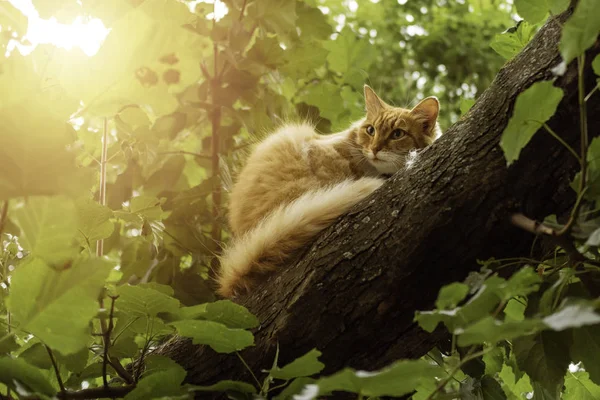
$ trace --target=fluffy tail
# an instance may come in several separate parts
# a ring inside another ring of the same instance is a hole
[[[219,286],[218,293],[228,298],[249,291],[256,281],[283,264],[297,250],[306,245],[321,231],[380,186],[384,181],[376,178],[362,178],[358,180],[347,180],[331,186],[308,192],[291,203],[280,206],[263,219],[256,227],[239,238],[235,238],[229,248],[225,250],[221,260],[221,269],[217,279]]]

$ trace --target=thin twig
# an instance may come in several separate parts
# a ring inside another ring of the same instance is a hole
[[[46,345],[45,346],[47,351],[54,369],[61,392],[61,393],[65,393],[66,392],[63,381],[62,380],[59,369],[54,356],[50,348]]]
[[[522,229],[537,235],[544,235],[552,239],[555,243],[557,245],[564,249],[571,261],[575,263],[582,262],[589,262],[588,258],[581,254],[573,243],[565,236],[560,233],[564,231],[564,228],[559,231],[557,231],[552,228],[531,219],[520,213],[511,215],[510,219],[512,224]]]
[[[237,356],[245,367],[249,372],[253,378],[256,384],[257,384],[257,388],[259,388],[260,389],[262,385],[252,370],[241,355],[236,350],[236,354]]]
[[[463,365],[472,360],[484,355],[488,352],[494,348],[494,346],[476,353],[472,353],[475,348],[473,345],[466,355],[455,368],[453,368],[449,375],[445,379],[440,382],[436,388],[425,400],[431,400],[437,393],[443,389]]]
[[[221,210],[221,192],[220,177],[219,154],[220,150],[219,141],[219,134],[221,118],[220,112],[220,108],[216,106],[216,94],[219,85],[218,78],[218,48],[216,40],[213,44],[213,77],[210,82],[211,98],[213,105],[213,109],[211,112],[211,141],[212,145],[211,154],[211,167],[212,177],[216,178],[219,182],[214,188],[212,194],[212,231],[211,235],[213,240],[217,243],[221,243],[221,225],[219,221]],[[216,6],[216,1],[213,5],[213,11],[212,30],[214,33],[216,22],[215,16]]]
[[[109,355],[108,358],[108,363],[114,368],[117,373],[127,384],[131,384],[135,382],[134,381],[133,377],[121,364],[118,359],[114,358]]]
[[[600,84],[597,84],[586,96],[584,100],[587,102],[590,98],[595,92],[595,91],[599,89],[600,85]]]
[[[569,145],[553,130],[545,123],[542,123],[543,126],[546,130],[549,133],[558,141],[570,152],[571,152],[578,161],[580,163],[581,163],[581,159],[580,157],[574,149]]]
[[[238,20],[241,22],[244,16],[245,10],[247,4],[247,0],[244,0],[243,3]]]
[[[103,341],[104,345],[103,354],[103,362],[102,366],[103,382],[105,387],[108,387],[107,372],[107,366],[109,363],[109,356],[108,354],[111,343],[111,336],[114,326],[114,309],[115,301],[119,296],[110,296],[111,302],[111,306],[109,316],[109,321],[108,326],[103,333]]]
[[[580,178],[578,194],[578,198],[567,223],[558,233],[560,237],[565,234],[569,234],[571,230],[578,218],[583,196],[587,188],[587,161],[588,139],[587,114],[587,109],[585,99],[585,88],[584,73],[585,55],[578,56],[578,92],[579,106],[580,128]]]

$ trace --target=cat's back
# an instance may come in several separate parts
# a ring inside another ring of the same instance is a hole
[[[320,136],[311,125],[307,124],[284,125],[256,146],[239,175],[231,193],[229,214],[230,226],[234,234],[239,235],[249,230],[267,214],[279,205],[292,201],[304,193],[318,186],[323,179],[315,170],[315,158],[325,158],[320,153],[327,150],[317,145]]]

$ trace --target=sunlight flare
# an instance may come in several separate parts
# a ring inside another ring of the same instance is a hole
[[[25,37],[32,45],[13,44],[21,53],[26,54],[32,51],[39,44],[51,44],[69,50],[78,47],[88,56],[92,56],[97,53],[109,31],[100,19],[80,16],[76,17],[71,24],[64,24],[60,23],[53,17],[49,19],[41,19],[31,0],[9,0],[10,3],[28,17],[28,29]]]

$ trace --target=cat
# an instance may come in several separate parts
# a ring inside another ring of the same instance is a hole
[[[221,256],[221,267],[217,277],[218,293],[224,297],[232,297],[249,292],[259,281],[285,263],[295,251],[309,244],[317,234],[382,185],[384,178],[403,168],[410,152],[430,145],[441,134],[437,122],[439,103],[436,97],[427,97],[411,109],[396,108],[384,103],[369,86],[364,85],[366,116],[343,132],[320,136],[310,124],[284,125],[255,148],[238,177],[230,196],[229,221],[233,239]]]

